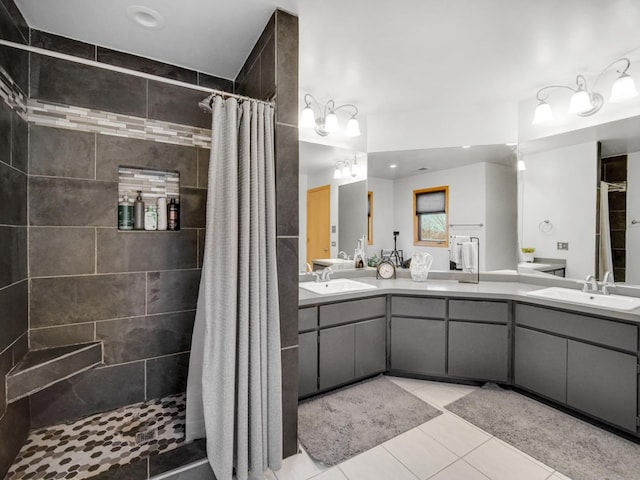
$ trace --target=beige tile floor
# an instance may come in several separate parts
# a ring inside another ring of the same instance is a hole
[[[437,382],[388,377],[396,383],[425,401],[443,410],[443,414],[384,443],[330,468],[315,462],[303,451],[299,454],[284,460],[282,470],[268,473],[269,480],[490,480],[572,480],[567,477],[446,410],[446,405],[471,392],[476,388]]]

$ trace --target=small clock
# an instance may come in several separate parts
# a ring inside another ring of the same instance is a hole
[[[392,261],[388,259],[384,259],[378,263],[377,268],[376,279],[396,279],[396,266]]]

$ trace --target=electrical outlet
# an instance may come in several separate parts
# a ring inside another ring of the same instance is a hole
[[[336,233],[336,227],[337,226],[333,225],[331,227],[331,233]]]
[[[331,246],[333,247],[337,246],[337,242],[333,241],[332,243],[331,241]]]
[[[567,250],[569,249],[568,242],[557,242],[557,249],[560,250]]]

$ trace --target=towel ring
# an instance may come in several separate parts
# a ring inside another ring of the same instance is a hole
[[[553,224],[548,219],[539,223],[539,230],[544,233],[548,233],[552,231],[553,229]]]

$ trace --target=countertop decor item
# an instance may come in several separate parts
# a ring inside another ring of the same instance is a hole
[[[433,261],[433,256],[426,252],[417,252],[412,255],[410,266],[410,272],[412,280],[419,282],[423,282],[427,280],[428,274],[432,265]]]
[[[376,277],[378,279],[396,279],[396,268],[394,263],[390,259],[386,258],[379,262],[377,266]]]
[[[524,256],[525,261],[531,264],[534,260],[534,256],[535,248],[531,247],[524,247],[521,249]]]

